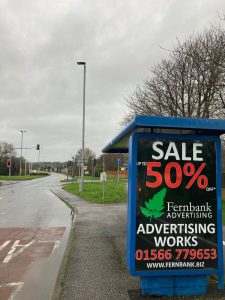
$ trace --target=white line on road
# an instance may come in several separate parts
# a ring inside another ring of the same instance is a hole
[[[16,287],[14,291],[8,299],[9,300],[13,300],[15,296],[19,293],[22,288],[24,284],[24,282],[18,282],[14,283],[10,283],[2,284],[1,283],[0,288],[12,287]]]
[[[4,243],[5,244],[0,245],[0,251],[4,249],[11,241],[12,240],[9,240]]]
[[[56,240],[58,241],[55,241],[54,248],[53,246],[52,253],[58,248],[60,244],[60,240]]]
[[[3,261],[3,263],[7,263],[14,258],[24,251],[25,249],[32,245],[35,241],[36,240],[31,240],[28,244],[22,245],[24,244],[20,244],[20,240],[16,240],[12,246],[10,250],[7,255]],[[16,252],[17,248],[21,248],[18,251],[17,250]]]
[[[60,240],[53,241],[49,240],[43,240],[39,241],[36,242],[46,244],[54,243],[54,244],[51,254],[58,248],[60,244]]]

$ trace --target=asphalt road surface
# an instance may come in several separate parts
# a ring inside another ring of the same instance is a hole
[[[21,182],[9,185],[0,186],[0,299],[3,300],[49,300],[53,292],[58,273],[68,239],[71,224],[70,209],[53,194],[49,189],[59,187],[60,183],[60,176],[54,174],[45,178]]]

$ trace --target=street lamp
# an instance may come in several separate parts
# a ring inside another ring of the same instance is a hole
[[[22,174],[22,156],[23,142],[23,134],[28,131],[24,130],[20,130],[21,134],[21,148],[20,163],[20,177]]]
[[[77,62],[78,65],[82,65],[84,66],[84,70],[83,87],[83,114],[82,131],[82,150],[81,167],[81,178],[79,187],[79,191],[82,192],[83,192],[83,188],[84,174],[84,147],[85,129],[85,93],[86,75],[86,62]]]

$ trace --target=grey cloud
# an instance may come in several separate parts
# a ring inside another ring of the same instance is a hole
[[[33,145],[40,143],[46,160],[65,160],[81,146],[82,100],[83,68],[76,65],[76,61],[84,59],[87,63],[86,118],[86,144],[99,154],[101,150],[113,137],[120,129],[120,122],[125,112],[123,96],[129,93],[138,84],[148,76],[150,67],[168,53],[159,48],[160,45],[169,49],[176,43],[176,37],[182,40],[195,30],[201,30],[211,22],[221,22],[217,15],[217,10],[225,13],[225,6],[222,0],[181,1],[175,0],[143,1],[133,0],[106,0],[55,1],[45,0],[2,0],[0,5],[0,139],[19,145],[20,139],[19,129],[25,129],[29,131],[25,137],[25,142]],[[25,153],[30,160],[36,160],[37,156],[35,151]]]

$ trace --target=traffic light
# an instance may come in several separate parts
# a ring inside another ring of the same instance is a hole
[[[97,160],[95,158],[93,161],[93,166],[96,166],[97,164]]]
[[[37,144],[36,146],[36,150],[40,150],[40,144]]]
[[[11,166],[11,159],[7,159],[7,167],[10,168]]]
[[[68,166],[72,166],[73,162],[72,161],[68,161]]]

